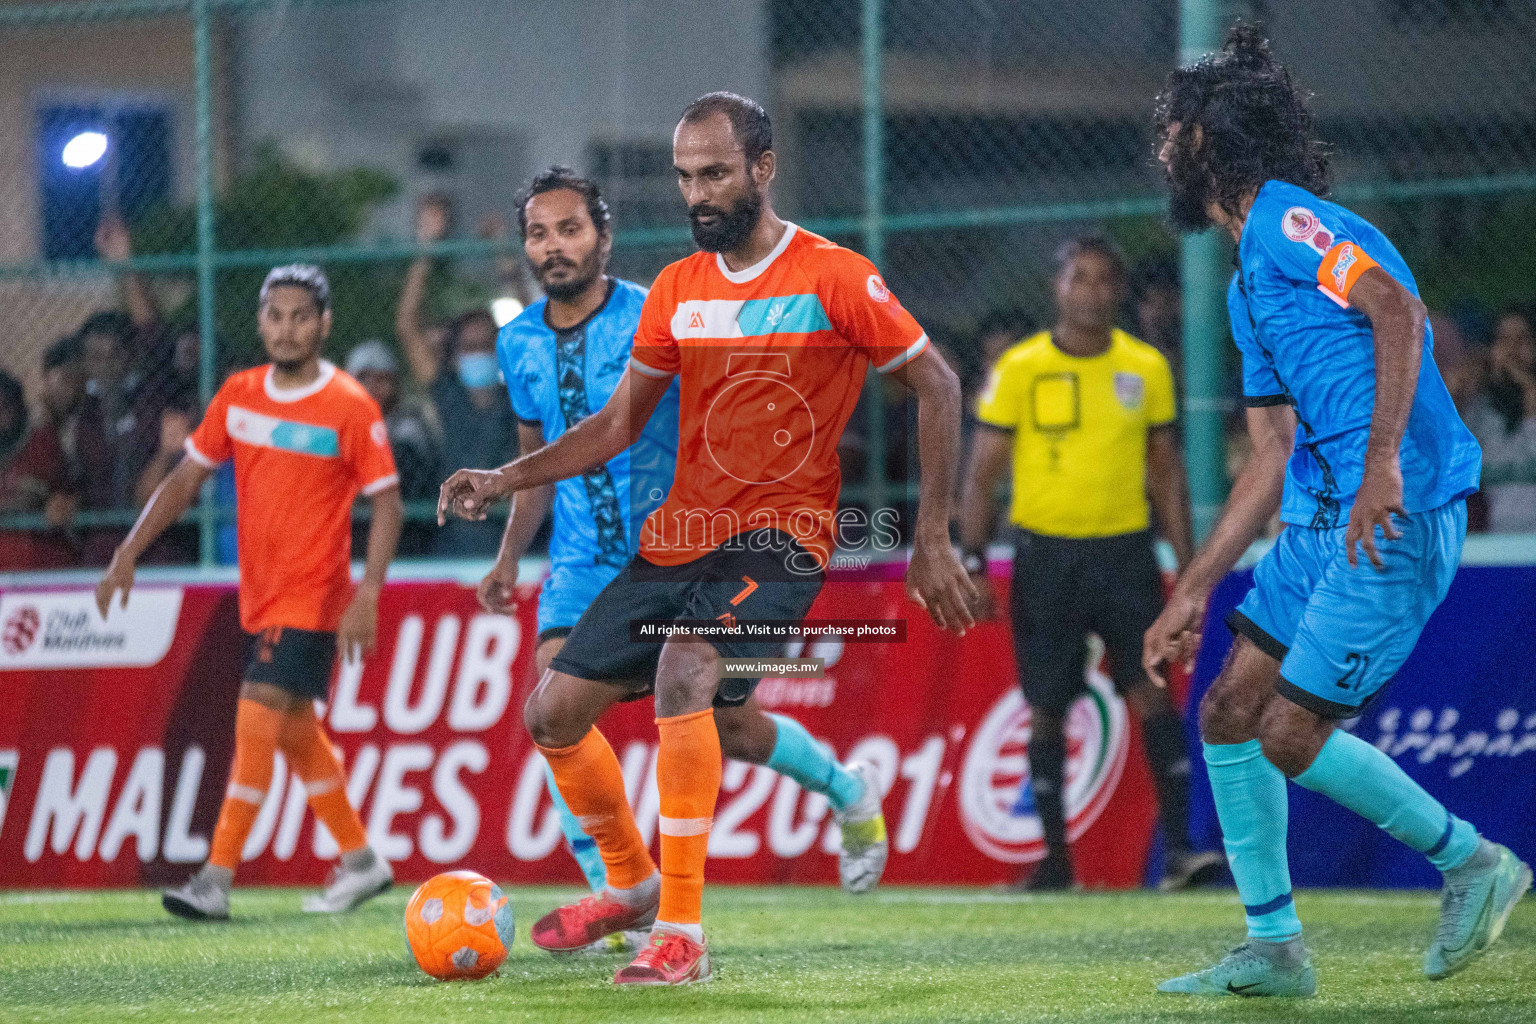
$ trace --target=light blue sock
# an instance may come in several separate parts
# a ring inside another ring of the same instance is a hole
[[[1275,941],[1298,936],[1302,930],[1292,897],[1286,850],[1288,809],[1284,775],[1263,757],[1258,739],[1238,744],[1204,744],[1204,756],[1230,867],[1245,909],[1249,937]]]
[[[577,862],[593,892],[601,893],[606,885],[606,869],[596,842],[585,833],[561,795],[547,762],[545,766],[547,787],[559,816],[562,831],[568,848]]]
[[[1309,768],[1294,778],[1296,783],[1330,798],[1378,825],[1386,832],[1424,855],[1442,872],[1466,861],[1477,849],[1479,837],[1473,825],[1449,813],[1446,808],[1409,777],[1389,755],[1361,739],[1336,728]]]
[[[836,762],[802,725],[788,716],[769,714],[777,727],[777,740],[766,766],[793,779],[805,789],[826,795],[833,809],[840,811],[856,801],[862,794],[863,786],[859,779]]]

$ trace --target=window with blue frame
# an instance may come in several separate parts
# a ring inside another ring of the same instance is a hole
[[[117,105],[106,102],[61,102],[38,106],[34,119],[41,212],[41,250],[45,259],[94,258],[93,232],[104,213],[115,213],[127,219],[168,198],[171,190],[171,119],[167,108],[137,102]]]

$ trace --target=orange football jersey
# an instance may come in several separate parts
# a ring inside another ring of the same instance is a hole
[[[372,495],[399,483],[380,408],[357,381],[324,360],[318,380],[301,388],[286,390],[275,387],[270,365],[235,373],[214,396],[203,419],[185,445],[188,456],[208,468],[233,458],[235,475],[241,624],[250,633],[277,626],[334,632],[353,592],[350,575],[351,509],[358,492]]]
[[[886,287],[873,264],[860,255],[791,224],[774,250],[757,265],[732,273],[718,254],[699,252],[663,269],[644,303],[631,359],[634,371],[655,377],[681,376],[678,464],[671,492],[642,528],[639,551],[648,561],[666,566],[687,563],[747,530],[773,526],[793,536],[824,566],[834,545],[834,521],[841,481],[836,446],[858,399],[869,365],[888,373],[920,354],[929,344],[924,332]]]

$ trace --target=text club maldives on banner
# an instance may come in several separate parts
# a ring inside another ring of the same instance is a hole
[[[103,623],[85,590],[9,591],[0,599],[0,887],[162,884],[178,881],[205,858],[230,762],[237,688],[245,654],[232,586],[145,587]],[[521,724],[521,705],[533,683],[534,589],[528,586],[514,618],[482,613],[471,590],[455,582],[404,582],[388,586],[381,601],[379,647],[362,668],[339,670],[324,721],[344,755],[351,794],[376,846],[408,881],[459,865],[511,882],[579,882],[545,789],[543,766]],[[889,789],[884,805],[893,849],[887,879],[907,883],[990,883],[1009,879],[1043,852],[1039,823],[1020,788],[1027,771],[1029,715],[1017,689],[1007,628],[1001,621],[983,624],[962,640],[939,632],[905,597],[900,581],[833,578],[811,612],[814,619],[908,619],[905,643],[858,643],[826,638],[790,644],[789,654],[825,658],[825,679],[765,680],[756,691],[765,707],[794,716],[846,758],[869,757]],[[1070,715],[1067,808],[1079,876],[1090,885],[1127,886],[1141,882],[1156,808],[1133,726],[1106,678],[1090,671],[1090,688]],[[710,879],[739,882],[835,883],[836,832],[825,800],[765,768],[728,763],[710,841]],[[321,883],[336,847],[307,811],[303,787],[281,761],[245,850],[244,883]],[[656,737],[651,700],[619,705],[600,725],[618,754],[641,831],[654,842],[659,812],[654,776]]]

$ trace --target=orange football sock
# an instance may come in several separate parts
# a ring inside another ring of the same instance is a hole
[[[676,924],[698,924],[701,920],[701,904],[709,834],[722,776],[722,756],[713,708],[695,713],[656,720],[659,729],[660,743],[656,772],[660,801],[661,865],[661,899],[657,920]]]
[[[654,875],[657,869],[640,835],[626,796],[621,767],[610,745],[594,726],[576,745],[563,748],[538,747],[547,760],[560,793],[586,833],[596,842],[606,868],[608,884],[617,889],[630,889]]]
[[[249,699],[241,698],[237,707],[235,750],[225,797],[211,841],[210,864],[233,871],[237,868],[245,842],[269,788],[274,770],[274,757],[283,716],[281,712]]]
[[[306,702],[301,708],[290,711],[284,718],[280,735],[281,748],[306,788],[309,804],[318,820],[325,825],[335,839],[342,854],[348,854],[367,845],[366,833],[357,811],[351,806],[346,790],[346,780],[340,761],[322,727],[316,718],[312,704]]]

